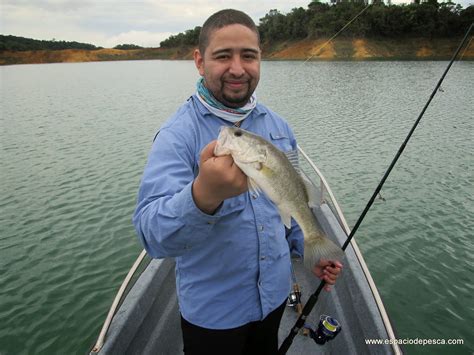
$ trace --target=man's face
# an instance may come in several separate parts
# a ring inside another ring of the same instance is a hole
[[[197,49],[193,56],[200,75],[204,77],[206,87],[211,91],[215,98],[228,107],[241,107],[245,105],[253,93],[258,83],[260,75],[260,62],[261,58],[257,34],[245,26],[237,24],[233,24],[211,32],[208,45],[203,56]]]

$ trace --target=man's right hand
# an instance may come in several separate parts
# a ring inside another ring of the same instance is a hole
[[[213,214],[219,206],[225,199],[239,195],[248,190],[247,177],[235,163],[233,159],[230,155],[226,155],[218,157],[214,155],[214,149],[217,142],[216,139],[207,145],[201,152],[199,173],[193,184],[192,191],[194,201],[198,208],[208,214]]]

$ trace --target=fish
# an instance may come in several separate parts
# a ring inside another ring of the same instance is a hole
[[[333,260],[340,260],[343,255],[343,251],[325,235],[311,209],[317,206],[315,187],[305,176],[297,171],[284,152],[262,137],[238,127],[223,126],[219,133],[214,151],[215,156],[231,155],[235,163],[248,178],[249,191],[258,194],[263,191],[270,200],[276,205],[283,223],[287,228],[291,228],[291,218],[293,217],[302,230],[304,237],[304,265],[311,270],[320,259]]]

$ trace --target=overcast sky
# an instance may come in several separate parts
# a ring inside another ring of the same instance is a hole
[[[307,8],[311,0],[279,0],[273,1],[259,0],[216,0],[212,1],[200,0],[191,1],[187,0],[165,1],[151,0],[29,0],[0,0],[0,33],[38,39],[50,40],[54,39],[59,40],[83,42],[110,48],[119,44],[130,43],[148,47],[158,47],[160,42],[169,36],[201,25],[209,15],[221,9],[230,8],[236,8],[245,11],[253,18],[256,23],[271,9],[277,9],[284,13],[290,12],[292,8],[299,7]],[[455,2],[467,7],[474,0],[459,0]],[[403,0],[394,0],[393,3],[401,3]]]

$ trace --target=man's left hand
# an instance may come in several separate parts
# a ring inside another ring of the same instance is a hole
[[[327,292],[331,290],[330,286],[335,284],[338,277],[342,269],[342,264],[338,261],[329,260],[321,259],[318,264],[315,264],[312,271],[319,279],[323,280],[327,283],[324,288]]]

